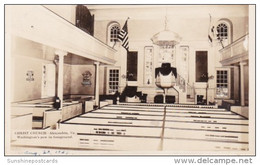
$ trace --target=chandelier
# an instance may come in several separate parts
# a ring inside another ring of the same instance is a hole
[[[167,26],[167,16],[165,16],[165,24],[164,31],[162,31],[158,33],[155,34],[151,39],[153,43],[159,46],[168,47],[173,47],[178,44],[180,43],[181,39],[181,37],[176,33],[169,30]]]

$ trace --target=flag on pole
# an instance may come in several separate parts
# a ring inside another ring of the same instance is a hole
[[[122,45],[128,52],[129,46],[128,35],[128,31],[127,22],[129,18],[128,18],[125,23],[119,34],[118,38],[122,41]]]
[[[209,24],[208,35],[208,39],[211,45],[213,41],[213,38],[212,34],[214,34],[214,25],[212,28],[211,21],[211,16],[209,13],[210,19]]]

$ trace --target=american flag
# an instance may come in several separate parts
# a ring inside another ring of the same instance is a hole
[[[129,46],[128,36],[128,32],[127,23],[128,19],[127,19],[123,27],[120,32],[118,38],[122,41],[122,45],[128,52]]]

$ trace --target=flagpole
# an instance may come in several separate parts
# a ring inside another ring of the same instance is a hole
[[[209,12],[210,19],[209,23],[208,34],[210,33],[211,23],[212,19],[211,21],[212,18],[210,13]]]
[[[210,34],[211,28],[211,20],[212,22],[211,17],[212,19],[210,12],[209,14],[210,20],[209,21],[208,34],[208,38],[210,42],[211,47],[212,45],[213,39]]]
[[[115,44],[116,46],[116,42],[115,40],[112,48],[114,48]]]

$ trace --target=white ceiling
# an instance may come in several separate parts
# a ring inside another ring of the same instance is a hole
[[[125,20],[128,16],[132,20],[149,20],[164,19],[166,15],[170,18],[208,18],[209,14],[213,17],[217,18],[232,17],[248,17],[248,5],[87,5],[87,6],[92,14],[95,14],[95,20],[111,20],[112,17],[115,20]]]

